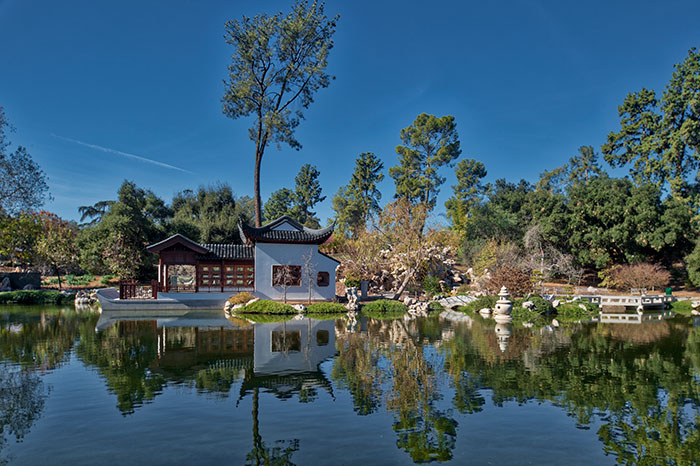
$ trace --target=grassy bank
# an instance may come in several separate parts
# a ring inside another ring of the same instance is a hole
[[[75,299],[75,293],[64,294],[58,291],[48,290],[18,290],[14,291],[4,292],[0,293],[0,304],[42,305],[47,304],[59,305],[68,304],[73,304]]]

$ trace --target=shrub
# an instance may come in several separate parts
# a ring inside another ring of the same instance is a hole
[[[313,303],[307,306],[307,313],[313,314],[316,313],[323,314],[330,313],[344,313],[348,311],[345,306],[339,303],[323,302]]]
[[[427,295],[431,296],[442,293],[442,288],[439,277],[433,275],[429,275],[424,278],[423,283],[423,289]]]
[[[700,241],[699,241],[692,252],[687,256],[685,258],[686,267],[688,276],[688,278],[693,285],[700,288]]]
[[[373,301],[363,305],[361,310],[365,313],[369,312],[382,313],[390,312],[393,313],[404,313],[408,310],[407,306],[400,302],[393,300],[382,299]]]
[[[56,305],[73,303],[75,299],[75,294],[70,293],[64,294],[58,291],[46,290],[19,290],[15,291],[5,292],[0,293],[0,304],[25,304],[29,305],[42,304],[52,304]]]
[[[558,320],[576,320],[592,316],[598,312],[598,306],[586,302],[578,301],[570,303],[561,303],[556,309]],[[586,308],[584,309],[579,305],[582,305]]]
[[[510,265],[501,265],[491,273],[491,278],[487,285],[487,289],[493,293],[498,293],[502,286],[506,287],[512,296],[523,296],[529,292],[532,286],[529,274],[520,269]]]
[[[232,297],[228,300],[232,305],[244,304],[248,302],[253,299],[254,299],[254,297],[251,293],[247,292],[242,292]]]
[[[671,305],[671,309],[675,312],[690,315],[692,311],[692,302],[689,300],[684,300],[682,301],[674,301]]]
[[[360,280],[352,278],[347,278],[344,283],[346,287],[346,288],[359,287],[360,285]]]
[[[432,301],[431,303],[430,301],[428,308],[429,310],[434,312],[437,311],[444,311],[445,309],[443,305],[436,301]]]
[[[522,303],[529,301],[531,301],[534,306],[532,310],[540,314],[545,314],[552,311],[553,307],[550,302],[543,298],[539,295],[534,294],[529,296],[525,298],[518,299],[514,301],[514,308],[518,307],[522,307]]]
[[[639,263],[635,264],[614,266],[609,272],[611,281],[611,285],[620,289],[640,288],[663,289],[670,281],[670,273],[660,265],[647,263]]]
[[[469,312],[477,312],[484,308],[492,309],[495,305],[498,298],[494,296],[482,296],[467,305],[461,306],[456,307],[456,310],[464,313]]]
[[[269,300],[260,300],[247,305],[239,310],[243,314],[296,314],[298,310],[287,304]]]
[[[111,281],[115,279],[114,275],[106,275],[102,277],[100,281],[101,284],[106,286],[110,284]]]

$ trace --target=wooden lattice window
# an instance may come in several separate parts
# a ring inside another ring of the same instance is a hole
[[[220,286],[221,282],[221,267],[217,265],[201,265],[199,272],[200,286],[207,287],[216,286]]]
[[[330,281],[329,272],[318,272],[317,277],[317,286],[322,287],[327,287],[330,285]]]
[[[243,264],[236,264],[234,265],[229,265],[225,266],[225,285],[235,287],[254,287],[254,266]]]
[[[295,265],[273,265],[272,284],[274,286],[301,286],[301,266]]]

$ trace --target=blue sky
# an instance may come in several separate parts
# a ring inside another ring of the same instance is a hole
[[[370,150],[382,158],[387,169],[398,162],[395,152],[400,129],[409,125],[419,113],[455,116],[464,156],[485,162],[489,182],[499,178],[536,180],[542,171],[562,165],[584,144],[599,148],[610,131],[619,128],[617,109],[627,93],[647,87],[661,92],[676,64],[684,59],[689,48],[700,45],[700,1],[507,1],[503,2],[327,0],[326,13],[341,15],[327,70],[336,77],[329,88],[320,90],[296,133],[303,150],[268,148],[262,166],[262,199],[278,188],[293,186],[294,175],[305,162],[318,166],[326,200],[316,208],[323,221],[332,215],[331,196],[348,181],[358,154]],[[48,175],[53,200],[45,206],[65,218],[78,219],[77,206],[114,198],[117,187],[127,178],[169,200],[178,191],[220,181],[229,182],[238,195],[252,195],[253,144],[247,137],[251,119],[228,120],[221,112],[221,97],[232,50],[223,39],[225,20],[290,9],[291,1],[123,1],[119,2],[0,0],[0,102],[17,131],[10,136],[14,145],[24,145]],[[455,180],[451,169],[444,169],[447,180],[438,199],[437,220]],[[393,181],[388,176],[381,186],[385,202],[394,194]]]

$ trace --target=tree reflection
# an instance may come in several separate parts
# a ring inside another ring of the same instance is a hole
[[[470,325],[441,323],[442,338],[436,338],[435,319],[382,321],[367,319],[363,324],[367,332],[351,333],[338,326],[337,347],[339,353],[331,376],[351,393],[357,414],[368,414],[377,411],[383,402],[388,412],[394,413],[398,447],[407,451],[416,462],[449,460],[452,456],[457,424],[448,410],[438,408],[438,402],[446,391],[439,382],[448,379],[452,388],[452,408],[466,415],[485,409],[484,390],[489,390],[494,404],[500,406],[507,402],[548,401],[561,407],[581,425],[602,422],[599,434],[605,452],[616,455],[619,464],[693,464],[700,456],[700,331],[692,329],[685,318],[639,325],[611,324],[572,324],[559,328],[530,329],[522,327],[509,328],[507,344],[499,340],[493,323],[476,317]]]
[[[294,464],[291,460],[292,454],[299,449],[299,439],[285,441],[279,440],[275,442],[275,446],[271,447],[264,442],[260,433],[259,418],[259,387],[253,388],[252,416],[253,448],[246,456],[246,464],[258,466],[262,465],[269,466],[285,466]]]
[[[530,340],[522,354],[522,360],[499,358],[492,346],[484,345],[484,330],[477,321],[471,329],[464,328],[442,347],[446,354],[446,367],[458,392],[465,378],[474,386],[492,389],[495,404],[512,399],[521,402],[533,399],[550,401],[562,407],[581,424],[589,424],[596,415],[605,422],[598,432],[605,451],[616,455],[619,464],[692,464],[700,455],[700,442],[697,424],[700,405],[700,384],[697,377],[697,340],[684,320],[678,320],[638,325],[578,325],[557,331],[545,330],[539,332],[517,328],[511,339]]]
[[[29,431],[34,422],[39,418],[44,407],[45,395],[42,381],[33,371],[22,370],[5,363],[0,363],[0,455],[8,438],[13,436],[18,440],[24,437]],[[0,463],[5,465],[5,460],[0,456]]]
[[[98,316],[94,313],[77,313],[72,309],[51,308],[39,310],[31,308],[27,309],[10,308],[9,312],[3,315],[5,322],[0,321],[0,356],[5,360],[20,364],[25,367],[41,370],[52,370],[58,367],[63,363],[70,352],[80,332],[81,327],[85,326],[93,328]]]
[[[135,321],[121,323],[102,332],[89,331],[82,334],[76,349],[76,354],[85,364],[96,367],[105,379],[109,389],[117,395],[117,407],[124,415],[132,413],[136,407],[153,398],[162,391],[166,381],[161,375],[152,373],[149,369],[149,365],[157,356],[157,335],[154,330],[155,321]]]
[[[436,319],[406,321],[402,319],[383,320],[366,318],[367,333],[345,333],[342,326],[337,329],[336,341],[339,353],[331,375],[340,385],[349,389],[357,412],[362,416],[374,412],[385,397],[387,410],[395,415],[394,427],[397,437],[397,446],[407,452],[416,463],[436,460],[443,461],[451,459],[454,447],[457,423],[448,413],[437,408],[437,403],[442,397],[439,385],[442,363],[438,353],[429,348],[429,343],[439,341],[441,328]]]

